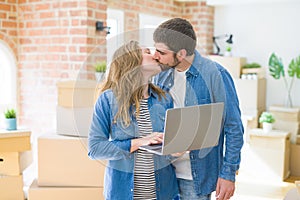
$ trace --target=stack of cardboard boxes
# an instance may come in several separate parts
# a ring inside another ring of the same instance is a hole
[[[0,133],[0,200],[24,200],[23,185],[23,179],[22,172],[31,164],[32,160],[31,147],[30,138],[31,132],[27,130],[23,130],[9,131],[1,130]]]
[[[228,70],[232,77],[234,81],[237,93],[239,99],[240,107],[243,117],[246,118],[247,126],[249,128],[257,128],[259,124],[258,120],[260,115],[266,108],[266,80],[262,72],[260,75],[255,76],[255,78],[251,79],[241,79],[242,66],[246,64],[246,58],[242,57],[226,57],[213,55],[209,58],[219,63]]]
[[[99,200],[103,199],[103,186],[105,162],[92,160],[88,156],[87,143],[87,139],[95,98],[96,81],[67,81],[58,83],[57,129],[57,134],[53,134],[43,135],[38,138],[38,176],[29,189],[28,194],[28,200],[67,200],[65,199],[80,200],[84,199],[93,200]]]
[[[270,106],[269,110],[274,116],[276,121],[275,122],[273,126],[276,129],[288,131],[291,133],[291,151],[290,164],[291,176],[300,176],[300,123],[300,108],[295,107],[293,108],[287,108],[282,106],[278,106],[274,105],[275,106]]]

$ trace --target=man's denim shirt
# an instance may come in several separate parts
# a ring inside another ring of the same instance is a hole
[[[224,102],[223,124],[222,125],[218,146],[190,152],[191,167],[193,179],[196,187],[195,188],[198,194],[205,195],[210,193],[215,190],[218,177],[228,180],[235,181],[235,175],[241,160],[241,150],[243,143],[243,134],[244,130],[241,119],[238,99],[233,81],[227,70],[218,64],[208,59],[203,57],[196,51],[193,63],[186,73],[186,83],[185,106],[190,106],[200,104],[206,104],[216,102]],[[168,92],[174,83],[174,69],[169,69],[169,70],[162,72],[155,77],[154,83]],[[189,121],[193,119],[185,119]]]
[[[130,153],[131,143],[131,139],[139,137],[139,132],[136,119],[134,115],[135,111],[132,107],[131,124],[127,127],[122,126],[121,120],[114,121],[114,118],[118,109],[118,105],[115,96],[111,90],[107,90],[101,94],[97,101],[95,106],[90,129],[88,141],[89,152],[88,154],[90,158],[98,160],[108,160],[105,175],[105,180],[104,195],[106,200],[129,200],[133,199],[133,179],[134,181],[133,173],[136,153]],[[174,169],[169,160],[173,157],[153,155],[154,161],[157,199],[166,200],[172,200],[178,193],[178,187]],[[171,97],[168,93],[166,100],[163,96],[160,100],[157,94],[151,91],[151,89],[149,90],[150,96],[148,99],[148,107],[152,124],[153,132],[163,132],[166,110],[173,107],[173,102]]]

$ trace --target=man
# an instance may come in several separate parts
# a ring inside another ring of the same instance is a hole
[[[175,107],[180,107],[219,102],[224,102],[223,124],[220,133],[219,144],[215,147],[192,151],[186,153],[173,163],[176,168],[176,174],[180,190],[180,200],[207,200],[211,199],[211,193],[216,190],[216,196],[218,200],[225,200],[229,199],[233,196],[235,188],[235,176],[240,164],[241,150],[243,143],[243,133],[244,131],[241,119],[238,99],[233,81],[228,71],[218,64],[208,59],[201,56],[196,49],[196,36],[192,26],[187,20],[179,18],[175,18],[162,23],[155,31],[153,37],[155,44],[156,51],[154,57],[157,61],[161,63],[162,67],[168,66],[171,68],[161,73],[155,78],[154,82],[163,89],[170,92],[173,98]]]

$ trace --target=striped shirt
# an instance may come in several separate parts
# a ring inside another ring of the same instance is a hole
[[[154,167],[153,154],[143,150],[138,149],[136,153],[135,165],[134,170],[134,200],[156,200],[156,191],[155,178]],[[142,99],[140,103],[141,103],[140,108],[140,114],[137,120],[139,129],[139,133],[141,137],[146,136],[152,133],[152,125],[148,108],[148,99]]]

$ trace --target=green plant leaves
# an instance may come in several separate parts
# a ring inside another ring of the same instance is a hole
[[[242,66],[243,69],[254,68],[261,68],[261,65],[257,63],[247,63],[249,64],[244,64],[246,65]]]
[[[106,62],[104,61],[100,62],[98,62],[94,65],[96,73],[97,72],[105,72],[106,70]]]
[[[272,54],[269,59],[269,71],[271,76],[276,79],[280,79],[281,76],[285,77],[284,69],[281,59],[282,58],[277,57],[275,53],[272,53]]]
[[[296,57],[298,58],[293,59],[289,65],[288,72],[289,76],[292,77],[296,76],[299,80],[300,78],[300,56]]]
[[[16,118],[16,111],[13,109],[6,109],[8,110],[4,112],[5,118],[9,119],[14,118]]]
[[[260,117],[259,120],[260,123],[266,122],[269,123],[274,123],[275,121],[275,119],[273,115],[272,114],[272,113],[267,112],[263,112]]]

